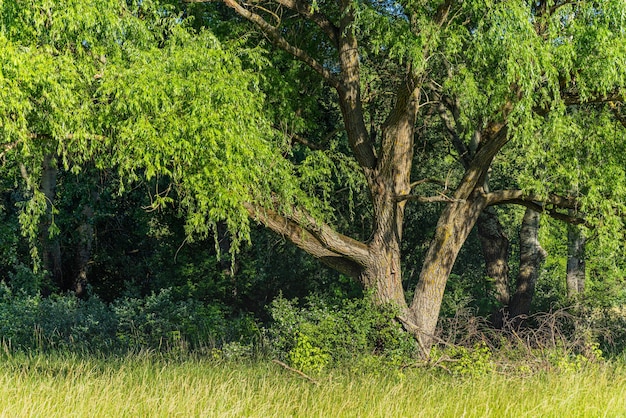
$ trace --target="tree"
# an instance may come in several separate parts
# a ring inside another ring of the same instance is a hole
[[[251,4],[230,0],[223,3],[256,26],[274,45],[305,64],[335,90],[349,148],[367,186],[373,216],[370,239],[365,242],[355,240],[308,213],[306,206],[265,205],[252,201],[244,203],[251,216],[328,265],[360,281],[380,303],[392,303],[400,308],[399,318],[426,350],[431,343],[447,278],[461,246],[486,207],[514,202],[577,224],[583,219],[568,217],[566,210],[586,204],[589,219],[600,213],[591,201],[567,193],[572,178],[538,184],[523,176],[532,170],[522,169],[514,184],[504,184],[502,189],[489,190],[484,187],[490,170],[506,167],[507,148],[518,148],[534,160],[532,178],[542,180],[548,163],[566,158],[565,166],[577,159],[573,153],[556,155],[552,142],[578,150],[563,129],[570,124],[603,154],[602,134],[578,119],[576,108],[591,108],[600,115],[609,115],[608,103],[622,100],[620,89],[625,83],[623,2],[516,1],[502,2],[481,1],[397,2],[370,2],[277,0]],[[445,202],[410,305],[405,302],[401,276],[400,253],[405,208],[408,203]],[[451,136],[454,153],[462,165],[457,175],[445,182],[439,195],[422,196],[418,189],[432,179],[411,179],[412,166],[443,158],[441,154],[427,155],[423,161],[413,161],[415,144],[424,134],[416,129],[416,122],[423,119],[434,106],[441,122],[424,126],[438,130],[442,124]],[[392,68],[392,82],[381,86],[381,91],[371,93],[364,75]],[[366,93],[385,106],[384,116],[375,118],[365,112]],[[621,214],[622,195],[612,197],[608,212]],[[622,135],[621,127],[606,128],[615,135]],[[505,159],[493,165],[495,158]]]

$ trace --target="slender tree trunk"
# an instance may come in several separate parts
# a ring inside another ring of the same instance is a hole
[[[519,273],[516,285],[516,290],[512,298],[509,308],[509,314],[511,318],[518,318],[515,323],[520,324],[519,317],[523,315],[529,315],[531,304],[540,267],[546,256],[546,252],[540,245],[538,238],[538,234],[540,217],[540,213],[528,208],[524,215],[520,232],[520,262]]]
[[[495,292],[495,297],[503,306],[507,306],[510,300],[509,285],[509,266],[508,262],[509,252],[509,241],[503,231],[497,215],[493,209],[489,208],[482,212],[477,222],[478,232],[485,264],[486,275],[494,282]]]
[[[239,267],[237,260],[232,258],[230,252],[232,243],[231,236],[225,223],[226,222],[217,222],[217,237],[220,253],[220,257],[218,263],[224,277],[229,278],[232,286],[232,294],[235,298],[238,294],[237,282],[236,277]]]
[[[52,220],[52,211],[56,193],[57,177],[58,171],[55,164],[53,154],[47,154],[44,158],[42,167],[41,192],[45,195],[47,202],[47,210],[46,217],[42,222],[40,234],[39,238],[42,246],[42,261],[45,268],[51,275],[53,281],[60,289],[65,289],[62,267],[62,261],[60,243],[57,237],[49,238],[49,230]]]
[[[503,326],[507,308],[510,302],[509,281],[509,241],[504,232],[496,212],[491,208],[487,208],[481,214],[477,222],[477,229],[484,261],[485,263],[485,272],[488,279],[493,282],[496,300],[499,302],[499,306],[494,309],[491,315],[491,322],[494,327],[499,328]]]
[[[99,200],[99,193],[96,191],[92,192],[90,201],[84,205],[81,215],[81,222],[77,230],[78,234],[78,242],[75,257],[75,273],[72,285],[72,289],[78,297],[86,297],[86,287],[88,283],[88,274],[89,262],[91,259],[94,234],[94,229],[93,225],[94,219],[94,212],[93,205]]]
[[[585,268],[585,238],[579,226],[568,224],[567,227],[568,250],[566,280],[568,298],[573,299],[580,295],[584,292],[585,278],[586,273]]]

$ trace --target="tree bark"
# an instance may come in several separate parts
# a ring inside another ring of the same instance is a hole
[[[53,154],[47,154],[44,158],[42,166],[42,176],[40,189],[46,198],[47,202],[47,209],[46,216],[40,227],[39,239],[42,246],[42,262],[45,268],[49,273],[54,283],[61,289],[65,289],[62,265],[61,249],[58,237],[49,238],[49,228],[53,219],[53,207],[56,194],[57,177],[58,171],[56,167],[55,158]]]
[[[574,299],[584,292],[585,278],[586,274],[585,267],[585,245],[586,241],[579,226],[567,224],[567,231],[568,248],[567,263],[566,281],[567,291],[567,298]]]
[[[540,267],[546,256],[546,252],[540,245],[538,237],[540,214],[532,209],[527,208],[524,215],[520,232],[520,262],[519,273],[516,285],[516,290],[512,298],[509,308],[509,316],[519,325],[521,322],[520,317],[529,314],[532,300]]]
[[[495,297],[502,306],[507,306],[510,300],[509,283],[509,265],[508,261],[509,253],[509,241],[504,233],[496,212],[487,207],[480,215],[477,222],[478,234],[485,263],[485,269],[487,277],[494,282],[495,292]]]
[[[431,243],[425,259],[415,291],[414,297],[408,315],[413,329],[409,329],[416,337],[426,356],[433,343],[437,323],[446,283],[461,248],[486,205],[485,201],[480,195],[464,201],[449,204],[440,217],[436,228],[435,235]]]
[[[93,225],[94,221],[94,210],[93,206],[99,199],[99,192],[93,191],[90,196],[90,200],[84,204],[81,216],[81,221],[77,229],[78,237],[78,241],[75,256],[75,273],[72,285],[72,289],[78,297],[83,297],[87,296],[86,291],[88,282],[89,264],[92,254],[93,239],[95,234]]]

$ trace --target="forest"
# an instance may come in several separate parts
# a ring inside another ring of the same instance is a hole
[[[387,409],[331,410],[342,402],[325,376],[343,368],[362,377],[383,374],[395,392],[421,385],[447,393],[432,379],[536,376],[551,371],[592,374],[604,412],[626,411],[626,403],[603,399],[626,385],[626,3],[622,0],[255,0],[2,0],[0,6],[0,298],[1,379],[25,369],[78,377],[83,367],[96,382],[109,364],[132,355],[130,373],[149,375],[174,358],[183,365],[168,380],[197,375],[185,367],[221,367],[262,392],[264,366],[330,391],[310,395],[335,400],[312,411],[278,403],[266,410],[244,405],[233,416],[294,415],[377,416]],[[443,409],[440,416],[490,416],[482,410]],[[6,414],[63,414],[63,410],[7,409]],[[338,389],[360,399],[371,396],[337,383]],[[191,405],[184,415],[207,416],[205,407]],[[150,415],[150,409],[123,409],[117,414]],[[580,416],[597,416],[586,403],[579,400]],[[398,416],[410,415],[411,405],[398,403]],[[602,393],[602,382],[614,380],[615,388]],[[251,369],[239,369],[231,360],[249,362]],[[554,388],[570,386],[570,381],[557,379]],[[299,390],[280,386],[290,398]],[[506,381],[481,383],[502,388]]]

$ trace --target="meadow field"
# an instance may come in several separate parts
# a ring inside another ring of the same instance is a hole
[[[315,377],[315,383],[270,361],[250,362],[219,361],[199,358],[167,359],[151,355],[133,355],[125,357],[100,358],[53,354],[5,355],[0,362],[0,417],[517,417],[626,417],[626,369],[623,364],[607,363],[592,365],[575,370],[548,370],[529,374],[492,372],[473,376],[454,375],[437,368],[413,367],[386,371],[331,370]]]

